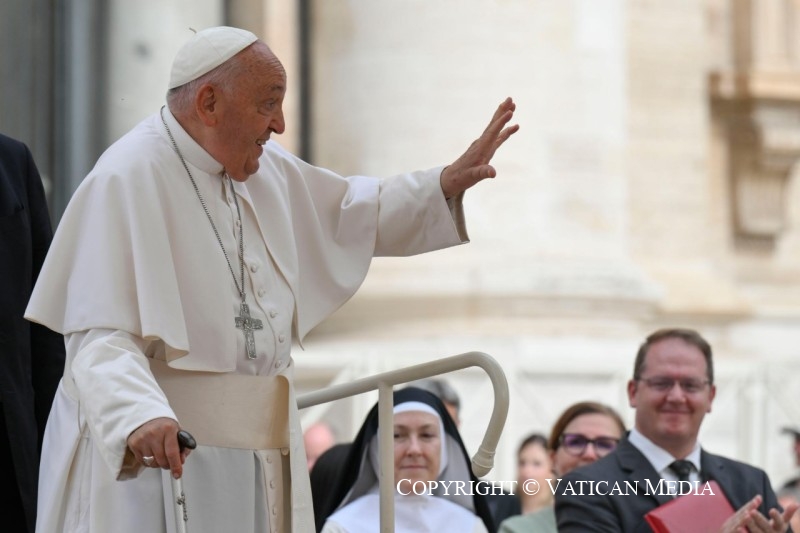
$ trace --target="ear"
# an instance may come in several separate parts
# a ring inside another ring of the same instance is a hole
[[[218,120],[217,116],[218,110],[218,101],[215,88],[209,84],[205,84],[197,91],[195,99],[195,108],[198,116],[204,125],[209,126],[215,125]]]
[[[712,408],[712,404],[716,394],[716,386],[712,384],[710,387],[709,396],[709,400],[707,412],[710,413]]]
[[[629,407],[636,408],[636,393],[638,389],[638,384],[636,380],[630,379],[627,385],[627,390],[629,402]]]

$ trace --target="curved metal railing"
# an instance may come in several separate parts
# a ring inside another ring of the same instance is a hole
[[[380,492],[380,530],[384,533],[394,533],[394,471],[393,438],[393,386],[470,367],[480,367],[487,373],[493,386],[494,394],[494,405],[488,426],[481,444],[472,459],[472,471],[478,477],[483,477],[491,471],[498,442],[507,418],[509,399],[508,384],[504,373],[495,359],[482,352],[469,352],[367,377],[346,383],[333,386],[297,396],[297,403],[299,409],[333,401],[375,390],[379,391],[379,456],[381,465],[379,474]]]

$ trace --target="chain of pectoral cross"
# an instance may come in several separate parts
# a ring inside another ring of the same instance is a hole
[[[245,338],[246,351],[248,359],[256,359],[257,355],[255,345],[254,330],[259,330],[263,328],[262,320],[250,317],[249,307],[246,303],[246,288],[244,282],[243,232],[244,226],[238,201],[237,196],[233,187],[233,180],[228,177],[229,184],[237,211],[239,226],[239,258],[240,264],[241,288],[237,282],[234,274],[234,281],[239,292],[241,300],[239,316],[235,316],[235,327],[242,330]],[[232,274],[233,270],[223,246],[222,248],[223,252],[225,256]],[[222,246],[221,240],[217,233],[217,238]]]
[[[175,151],[179,157],[183,166],[186,171],[224,255],[241,300],[239,316],[235,316],[235,327],[242,330],[245,338],[247,357],[254,360],[257,356],[253,331],[263,329],[262,321],[251,317],[246,300],[246,289],[244,281],[243,224],[239,203],[233,185],[233,180],[226,174],[237,211],[239,226],[239,248],[238,252],[241,285],[237,279],[219,233],[204,199],[172,134],[163,116],[163,106],[161,112],[161,119]]]

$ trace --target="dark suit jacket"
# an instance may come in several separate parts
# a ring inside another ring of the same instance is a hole
[[[614,452],[596,462],[574,470],[563,478],[555,495],[557,520],[559,533],[582,532],[606,532],[610,533],[651,531],[644,518],[645,514],[658,506],[671,500],[672,496],[645,494],[645,480],[649,480],[654,488],[661,478],[643,454],[624,437]],[[764,497],[760,510],[767,517],[769,509],[779,507],[768,477],[764,471],[746,464],[701,451],[701,476],[704,481],[713,480],[717,481],[734,509],[738,509],[759,493]],[[608,481],[610,486],[616,481],[640,481],[637,495],[587,495],[589,484],[584,484],[584,496],[563,493],[568,481],[577,489],[576,480]]]
[[[0,134],[0,405],[5,421],[18,487],[5,487],[7,480],[0,480],[0,489],[19,491],[30,531],[35,519],[39,456],[42,436],[55,391],[63,371],[65,357],[63,336],[24,320],[23,315],[52,237],[52,231],[42,183],[30,152],[24,144]]]

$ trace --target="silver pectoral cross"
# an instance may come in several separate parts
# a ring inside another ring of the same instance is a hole
[[[240,312],[239,316],[235,317],[235,324],[237,329],[242,329],[245,337],[247,356],[250,359],[257,359],[253,330],[261,330],[263,327],[262,320],[251,318],[248,305],[246,303],[242,302],[240,306]]]

